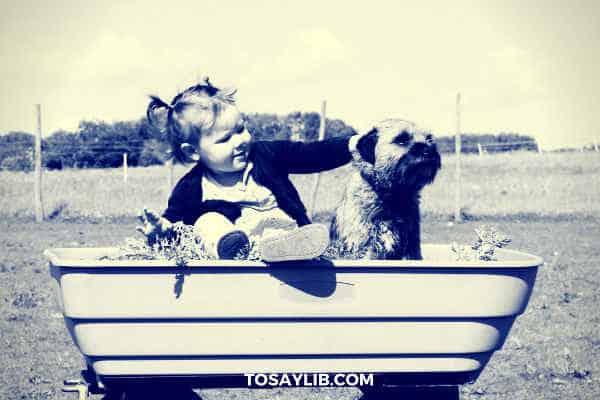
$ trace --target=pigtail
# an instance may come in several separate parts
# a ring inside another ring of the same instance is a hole
[[[174,108],[165,102],[157,96],[150,95],[150,102],[145,113],[151,129],[155,129],[162,139],[161,142],[165,142],[170,143],[172,134],[170,125],[172,124],[172,115]],[[164,160],[174,159],[175,157],[173,149],[164,150]]]
[[[235,105],[235,100],[234,96],[237,92],[237,89],[233,88],[224,88],[219,90],[215,96],[225,103],[233,105],[234,103]]]
[[[164,125],[164,122],[159,124],[159,110],[163,109],[169,114],[172,109],[172,107],[157,96],[149,95],[151,100],[147,108],[146,113],[147,118],[150,124],[156,127],[161,128],[165,128],[163,127],[157,125]]]

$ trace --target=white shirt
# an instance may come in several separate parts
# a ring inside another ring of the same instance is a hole
[[[289,231],[297,226],[296,222],[282,210],[278,206],[275,196],[269,189],[255,182],[250,173],[253,167],[252,161],[246,165],[241,181],[233,186],[224,186],[215,181],[209,174],[203,174],[202,182],[203,200],[223,200],[241,205],[241,216],[235,221],[235,226],[250,236],[270,236],[283,231]]]

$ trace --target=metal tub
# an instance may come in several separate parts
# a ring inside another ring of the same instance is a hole
[[[266,265],[260,262],[220,261],[194,261],[183,269],[165,261],[112,261],[98,259],[118,253],[116,248],[59,248],[46,250],[67,327],[75,343],[101,382],[114,385],[144,379],[174,381],[194,381],[203,386],[245,386],[244,373],[333,373],[340,372],[375,373],[376,382],[406,385],[457,385],[476,379],[494,352],[502,346],[516,317],[525,311],[542,258],[517,251],[497,250],[498,262],[455,262],[448,245],[423,245],[423,261],[382,261],[326,260]],[[186,272],[180,296],[175,295],[176,272]]]

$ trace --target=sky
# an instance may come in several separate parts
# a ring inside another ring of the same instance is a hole
[[[175,94],[208,75],[215,86],[232,86],[238,88],[237,103],[241,111],[284,114],[296,111],[320,111],[322,101],[327,100],[327,118],[339,118],[359,130],[367,129],[380,119],[395,117],[413,120],[438,135],[453,135],[457,130],[456,97],[461,94],[460,130],[469,133],[515,132],[534,136],[543,148],[574,147],[600,140],[600,128],[596,116],[600,110],[600,1],[594,0],[463,1],[292,1],[145,1],[1,0],[3,13],[0,17],[0,134],[10,131],[36,131],[35,104],[41,104],[43,135],[48,135],[59,129],[75,131],[81,120],[129,121],[143,116],[151,93],[170,101]]]

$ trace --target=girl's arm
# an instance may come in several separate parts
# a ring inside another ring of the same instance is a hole
[[[349,162],[352,158],[350,147],[354,145],[355,139],[358,135],[348,137],[334,138],[321,141],[311,142],[281,141],[260,142],[265,146],[279,168],[283,169],[292,174],[311,173],[315,173],[332,169],[337,168]]]

